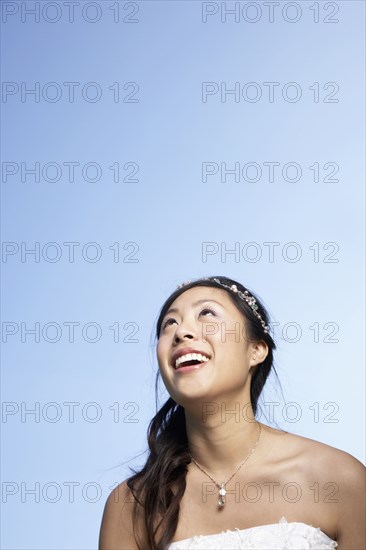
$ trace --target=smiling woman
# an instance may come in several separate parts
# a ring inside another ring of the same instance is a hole
[[[148,430],[149,455],[144,467],[122,483],[109,495],[103,514],[99,545],[100,550],[135,549],[167,550],[219,548],[347,549],[362,550],[366,547],[365,534],[365,469],[362,463],[348,453],[313,440],[272,428],[257,421],[256,416],[259,396],[273,367],[273,353],[276,347],[271,335],[268,314],[256,296],[236,281],[221,276],[205,278],[182,284],[165,302],[158,318],[156,330],[159,371],[170,397],[151,421]],[[234,412],[238,405],[241,411],[240,422]]]

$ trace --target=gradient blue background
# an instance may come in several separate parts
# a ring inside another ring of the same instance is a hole
[[[154,412],[154,377],[157,368],[152,330],[161,304],[179,282],[201,276],[226,275],[242,282],[261,296],[279,326],[276,365],[284,393],[283,397],[275,379],[269,380],[262,399],[279,402],[273,424],[345,451],[365,462],[363,235],[364,231],[364,2],[336,2],[338,23],[324,23],[332,9],[319,2],[320,22],[314,23],[313,2],[298,1],[303,14],[297,23],[285,22],[278,7],[272,24],[261,1],[262,17],[256,24],[230,17],[222,24],[219,13],[202,22],[202,2],[159,1],[119,2],[121,21],[113,22],[112,1],[97,2],[102,15],[94,24],[81,18],[81,5],[75,8],[75,21],[70,24],[65,6],[58,1],[62,16],[58,22],[21,20],[21,2],[2,2],[20,10],[2,21],[2,82],[36,83],[58,82],[64,92],[59,102],[21,100],[20,93],[2,98],[2,161],[29,165],[57,162],[99,163],[104,174],[95,184],[84,180],[78,168],[74,182],[69,182],[66,169],[58,182],[21,180],[20,173],[2,179],[2,243],[58,243],[64,253],[59,262],[35,261],[31,255],[22,263],[20,253],[2,257],[2,327],[9,323],[43,326],[53,321],[64,328],[59,342],[21,340],[20,331],[2,344],[2,549],[96,549],[101,518],[107,494],[129,474],[128,465],[142,464],[143,458],[118,466],[146,449],[146,428]],[[219,175],[202,182],[201,163],[270,162],[301,164],[303,175],[297,183],[286,182],[279,173],[272,184],[264,174],[258,183],[236,182],[232,175],[222,184]],[[220,99],[219,93],[202,103],[202,82],[261,83],[264,95],[258,103]],[[262,258],[255,263],[221,253],[202,258],[203,242],[217,243],[223,251],[255,241],[262,249]],[[138,103],[115,103],[108,87],[115,83],[138,82]],[[339,165],[338,182],[314,182],[311,164],[333,162]],[[111,164],[138,163],[137,182],[113,182]],[[20,408],[33,409],[37,402],[41,409],[48,403],[58,403],[61,419],[51,422],[55,407],[36,420],[31,414],[21,417]],[[288,82],[298,82],[304,94],[298,103],[285,102],[278,91]],[[97,103],[82,99],[80,89],[86,82],[97,82],[104,93]],[[99,323],[103,336],[94,344],[83,339],[80,327],[90,322]],[[79,250],[87,243],[97,242],[103,253],[99,262],[84,261]],[[280,252],[288,242],[297,242],[303,254],[297,263],[286,262]],[[337,103],[324,103],[324,83],[338,83]],[[294,423],[282,411],[285,402],[296,402],[302,416]],[[301,326],[301,338],[292,343],[293,331],[284,336],[280,327],[293,322]],[[326,263],[323,245],[337,242],[336,263]],[[323,342],[330,331],[322,328],[328,322],[338,324],[337,343]],[[280,82],[273,104],[268,101],[263,82]],[[74,103],[69,103],[63,82],[79,82]],[[80,242],[73,263],[69,262],[64,242]],[[72,344],[63,322],[80,322]],[[139,246],[132,263],[123,260],[133,248],[122,249],[130,241]],[[309,85],[320,82],[321,100],[315,104]],[[122,341],[132,330],[125,323],[136,323],[135,344]],[[109,246],[120,242],[121,260],[115,263]],[[279,242],[273,263],[264,242]],[[110,326],[120,323],[121,342],[115,344]],[[67,402],[76,402],[74,422],[69,421]],[[40,502],[24,490],[33,488],[40,483]],[[137,23],[121,22],[135,7]],[[313,243],[320,243],[320,261],[314,262]],[[42,495],[48,482],[61,489],[58,498],[52,489]],[[320,342],[314,342],[313,323],[320,325]],[[95,402],[103,416],[93,423],[96,409],[86,404]],[[69,499],[69,483],[76,483],[74,499]],[[319,403],[319,419],[314,418],[314,403]],[[110,408],[117,402],[119,420]],[[12,482],[15,494],[5,496]],[[161,386],[161,402],[167,397]]]

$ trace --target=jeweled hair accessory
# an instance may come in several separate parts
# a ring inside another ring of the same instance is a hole
[[[223,283],[217,278],[203,278],[200,280],[214,281],[222,287],[227,289],[234,293],[247,303],[252,310],[254,314],[259,320],[262,326],[265,334],[269,332],[269,326],[265,322],[261,315],[258,311],[258,305],[255,298],[250,294],[248,290],[242,291],[238,290],[237,286],[234,284],[230,286]],[[193,281],[189,280],[184,282],[177,286],[177,290],[191,283]]]
[[[177,286],[177,289],[179,289],[191,283],[193,281],[189,280],[187,281],[186,281],[182,283]]]

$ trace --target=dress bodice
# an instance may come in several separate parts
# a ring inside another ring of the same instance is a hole
[[[168,550],[186,550],[190,549],[203,550],[209,549],[216,550],[226,549],[227,550],[244,549],[269,550],[281,549],[296,550],[305,550],[309,549],[318,550],[329,550],[337,548],[338,543],[329,537],[318,527],[317,528],[301,522],[287,522],[286,517],[282,517],[277,524],[263,525],[245,529],[239,529],[223,531],[220,533],[209,535],[199,535],[179,541],[174,542],[169,545]]]

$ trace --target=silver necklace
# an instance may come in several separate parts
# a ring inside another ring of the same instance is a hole
[[[201,471],[207,475],[215,484],[219,489],[219,495],[218,504],[220,508],[224,508],[226,501],[226,491],[225,487],[231,480],[254,452],[257,446],[261,436],[262,431],[260,423],[259,426],[259,435],[256,442],[254,446],[249,453],[236,470],[226,482],[218,483],[190,454],[191,459]]]

